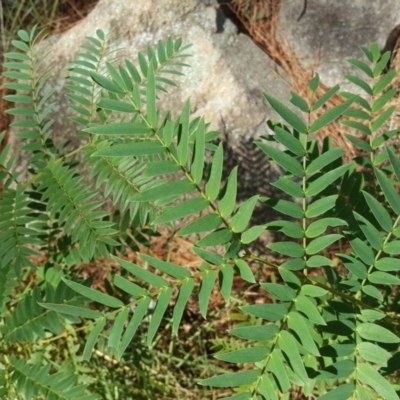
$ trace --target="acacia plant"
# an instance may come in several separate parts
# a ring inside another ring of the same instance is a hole
[[[198,299],[200,313],[206,318],[210,296],[216,285],[226,302],[230,299],[235,273],[244,281],[259,285],[264,302],[242,305],[243,320],[229,332],[235,340],[215,357],[225,362],[227,373],[200,380],[198,385],[233,389],[225,400],[265,400],[288,399],[300,392],[307,398],[334,399],[399,399],[399,329],[398,325],[400,269],[400,163],[394,139],[399,130],[384,129],[395,108],[388,105],[397,93],[391,86],[395,71],[384,72],[391,55],[381,54],[376,44],[361,49],[366,61],[348,60],[359,72],[345,77],[363,91],[363,95],[341,93],[344,102],[322,113],[329,98],[340,93],[338,85],[317,99],[318,75],[309,84],[310,96],[306,100],[293,92],[290,109],[266,92],[265,98],[283,122],[269,122],[265,136],[254,142],[265,154],[265,162],[273,161],[282,168],[282,176],[271,184],[283,192],[282,198],[273,199],[256,195],[237,205],[237,167],[223,180],[224,148],[203,118],[191,119],[189,100],[177,117],[162,114],[157,107],[159,93],[175,83],[170,78],[182,71],[186,48],[180,40],[169,39],[138,55],[138,66],[125,59],[120,64],[107,62],[107,37],[100,30],[83,45],[72,64],[66,86],[82,146],[73,150],[53,140],[63,134],[52,131],[53,89],[47,89],[48,71],[40,69],[41,57],[35,53],[36,33],[21,30],[13,52],[7,53],[4,76],[11,80],[4,85],[17,93],[6,97],[17,105],[7,111],[16,117],[12,127],[23,144],[21,150],[29,161],[29,171],[20,171],[8,145],[0,156],[0,177],[5,185],[0,197],[0,226],[1,362],[0,389],[2,398],[95,399],[99,394],[88,394],[78,363],[88,362],[100,342],[110,358],[121,360],[139,327],[147,326],[146,341],[150,346],[169,308],[172,316],[171,330],[164,335],[178,335],[184,310],[191,295]],[[202,261],[197,271],[144,253],[136,264],[123,258],[125,248],[136,249],[144,231],[156,232],[165,225],[181,236],[194,235],[193,250]],[[72,364],[62,365],[37,356],[37,347],[76,329],[84,336],[85,344]],[[106,292],[92,288],[90,279],[84,281],[76,267],[100,258],[111,259],[120,266]],[[350,131],[345,136],[359,152],[357,157],[345,163],[343,149],[333,147],[328,136],[320,145],[314,134],[338,118]],[[274,208],[283,218],[260,225],[249,226],[254,209],[259,202]],[[280,240],[266,245],[263,254],[253,254],[252,243],[265,231],[281,232]],[[254,275],[256,265],[276,273],[275,283]],[[112,203],[113,212],[107,211],[106,202]]]

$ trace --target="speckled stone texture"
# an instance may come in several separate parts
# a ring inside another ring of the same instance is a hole
[[[280,19],[280,30],[305,68],[312,69],[320,74],[322,81],[329,86],[343,83],[343,74],[355,71],[344,61],[349,58],[358,58],[362,57],[359,46],[367,46],[372,42],[377,42],[382,49],[390,34],[400,23],[400,2],[396,0],[308,0],[305,14],[297,21],[302,11],[304,4],[304,0],[281,0]]]

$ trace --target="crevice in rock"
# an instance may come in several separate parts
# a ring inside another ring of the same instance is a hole
[[[386,67],[386,71],[387,70],[393,66],[393,63],[395,58],[397,54],[400,43],[400,25],[397,25],[390,33],[386,41],[385,45],[381,51],[382,54],[388,51],[392,52],[391,53],[391,58],[388,63]]]
[[[233,0],[217,0],[218,5],[217,10],[216,21],[217,29],[217,33],[222,33],[224,30],[224,25],[226,20],[229,20],[236,26],[238,34],[242,33],[250,36],[248,30],[235,12],[233,8]]]

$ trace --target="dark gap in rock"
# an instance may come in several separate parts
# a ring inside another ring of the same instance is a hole
[[[393,59],[394,59],[396,52],[398,51],[399,45],[398,45],[400,37],[400,25],[397,25],[390,33],[386,41],[385,45],[381,51],[381,55],[388,51],[392,52],[391,53],[391,57],[386,66],[384,72],[386,72],[391,68]]]
[[[217,10],[216,22],[217,28],[217,33],[222,33],[224,30],[224,25],[226,20],[230,20],[238,29],[238,34],[241,33],[248,35],[248,30],[242,22],[234,11],[232,4],[233,4],[233,0],[217,0],[219,6]]]

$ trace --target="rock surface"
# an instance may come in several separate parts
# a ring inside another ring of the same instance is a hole
[[[372,42],[377,42],[382,50],[390,34],[400,23],[400,8],[397,0],[343,0],[339,1],[323,0],[307,1],[304,15],[297,21],[302,12],[304,5],[304,0],[281,0],[280,17],[280,27],[283,34],[304,68],[313,70],[319,73],[323,82],[330,86],[343,82],[343,74],[354,70],[344,61],[348,58],[360,58],[362,54],[358,47],[367,45]]]
[[[193,116],[203,115],[214,129],[226,128],[232,140],[247,137],[255,137],[265,132],[264,121],[277,115],[263,101],[262,91],[270,92],[283,101],[289,99],[288,79],[260,49],[245,35],[238,35],[235,26],[229,21],[225,21],[225,30],[221,33],[216,33],[216,7],[193,0],[157,0],[136,2],[134,8],[130,0],[100,0],[97,6],[84,20],[64,34],[51,38],[51,62],[55,64],[52,68],[50,83],[57,88],[56,102],[59,106],[56,115],[55,130],[59,130],[64,138],[73,136],[74,128],[65,117],[66,104],[65,93],[62,88],[68,72],[67,66],[87,36],[93,36],[97,27],[106,32],[113,29],[113,40],[112,47],[119,50],[112,56],[131,59],[137,66],[137,53],[144,50],[148,45],[153,46],[169,36],[182,38],[185,43],[192,44],[190,52],[193,56],[187,61],[192,67],[185,70],[185,76],[177,80],[178,87],[161,99],[160,106],[163,111],[172,110],[178,113],[186,99],[190,97]]]
[[[72,145],[77,148],[80,139],[75,137],[76,127],[68,118],[67,99],[63,88],[68,72],[68,67],[86,36],[93,36],[99,27],[106,32],[112,31],[113,58],[127,58],[137,64],[137,53],[169,36],[182,38],[184,42],[192,44],[191,52],[193,56],[188,62],[191,66],[177,82],[178,86],[160,100],[161,111],[171,110],[175,115],[180,111],[185,100],[190,97],[193,116],[203,115],[213,129],[223,130],[228,139],[227,161],[235,165],[244,160],[239,179],[242,185],[242,199],[247,198],[256,192],[271,196],[269,182],[275,180],[280,171],[269,165],[265,157],[261,158],[250,140],[266,132],[265,121],[271,118],[277,119],[277,115],[263,100],[262,91],[267,91],[286,104],[290,98],[290,78],[247,36],[238,33],[236,28],[228,19],[221,30],[217,25],[217,12],[215,0],[157,0],[139,1],[134,4],[129,0],[100,0],[96,7],[85,19],[63,34],[49,38],[50,54],[48,61],[52,63],[49,85],[56,88],[55,99],[56,106],[54,130],[57,144],[71,138]],[[302,11],[304,0],[281,0],[280,29],[299,58],[304,68],[312,68],[320,73],[324,83],[330,85],[339,83],[346,68],[345,59],[349,57],[360,57],[359,47],[375,39],[382,48],[390,32],[400,21],[400,8],[395,6],[396,0],[383,0],[371,2],[366,0],[344,0],[339,2],[323,0],[308,1],[306,12],[300,21],[296,21]],[[20,165],[24,170],[22,154]],[[315,62],[319,53],[319,64]]]

